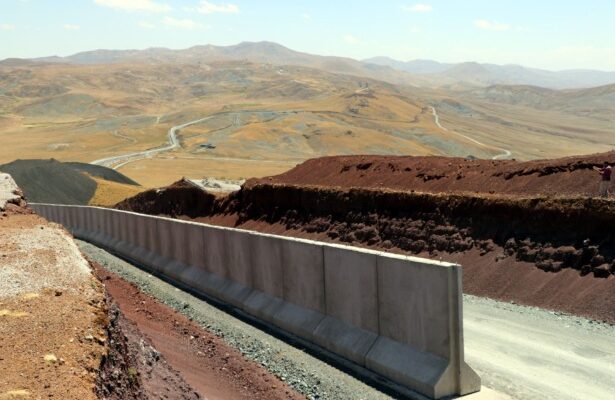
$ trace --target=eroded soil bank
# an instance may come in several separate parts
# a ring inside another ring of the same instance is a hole
[[[109,313],[108,336],[111,344],[109,354],[104,358],[98,380],[98,395],[104,399],[175,399],[179,400],[200,399],[303,399],[297,393],[262,367],[246,359],[236,350],[214,335],[176,311],[142,292],[137,286],[102,268],[97,263],[92,263],[96,274],[106,288]]]
[[[242,190],[214,201],[196,220],[203,222],[285,235],[337,242],[457,262],[464,266],[464,289],[467,293],[563,311],[615,323],[615,235],[612,229],[615,224],[615,201],[578,197],[570,198],[536,197],[529,198],[487,195],[442,194],[376,189],[348,189],[261,183],[252,181],[243,186]],[[140,208],[140,212],[179,216],[157,205],[154,209]],[[177,203],[182,204],[181,190],[174,193]]]

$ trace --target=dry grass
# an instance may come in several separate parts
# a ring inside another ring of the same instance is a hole
[[[245,114],[240,124],[234,125],[228,115],[222,115],[202,124],[182,130],[183,148],[156,158],[134,162],[122,168],[128,175],[149,186],[165,184],[184,175],[193,178],[208,176],[236,178],[268,175],[282,171],[305,159],[326,155],[362,154],[475,156],[489,158],[500,152],[498,148],[510,149],[517,159],[543,158],[604,151],[615,146],[615,138],[612,134],[612,116],[565,112],[560,109],[538,111],[529,106],[495,104],[452,92],[392,86],[378,81],[369,81],[372,94],[357,92],[358,83],[367,79],[332,74],[305,68],[292,68],[292,74],[280,76],[267,66],[231,63],[212,66],[182,65],[134,65],[76,66],[56,65],[32,68],[31,74],[16,78],[15,92],[32,87],[56,85],[71,95],[87,97],[92,104],[80,108],[79,104],[60,115],[62,107],[52,96],[32,97],[17,95],[0,104],[0,163],[10,162],[16,158],[55,158],[59,160],[90,162],[100,158],[154,148],[165,144],[170,126],[222,112],[255,110],[276,112],[278,116],[269,120]],[[445,99],[453,99],[475,111],[472,116],[445,109],[438,109],[443,124],[450,129],[471,137],[485,144],[481,146],[454,133],[444,131],[436,126],[429,106]],[[198,145],[214,141],[217,149],[203,151]],[[15,72],[0,67],[0,74]],[[32,107],[40,112],[32,114]]]
[[[297,162],[287,162],[248,160],[225,160],[190,158],[154,158],[128,164],[122,167],[118,171],[147,187],[159,187],[168,185],[184,177],[188,177],[196,179],[207,177],[215,177],[235,180],[253,177],[261,177],[279,174],[296,166]]]
[[[148,189],[146,187],[129,185],[91,177],[97,182],[97,188],[95,193],[89,204],[93,206],[112,206],[125,199],[136,195]]]

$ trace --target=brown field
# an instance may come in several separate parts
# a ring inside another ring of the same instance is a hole
[[[144,187],[129,185],[92,177],[96,181],[97,185],[96,191],[89,204],[93,206],[111,206],[125,199],[136,195],[139,193],[148,189]]]
[[[523,90],[485,93],[474,90],[432,90],[398,86],[370,79],[329,73],[304,67],[279,67],[239,62],[204,64],[122,64],[100,65],[33,64],[0,68],[0,164],[19,158],[53,158],[63,161],[90,162],[101,158],[156,148],[165,144],[169,127],[209,116],[213,118],[180,131],[181,148],[118,166],[121,172],[148,187],[168,184],[182,177],[197,178],[206,176],[233,178],[257,177],[280,173],[307,159],[327,155],[375,154],[388,155],[438,155],[489,158],[510,149],[514,158],[524,160],[605,151],[615,147],[613,108],[609,104],[598,107],[593,99],[604,94],[583,93],[582,101],[567,92],[532,93],[530,98]],[[445,130],[435,125],[431,105],[436,107]],[[204,148],[205,143],[215,145],[213,149]]]

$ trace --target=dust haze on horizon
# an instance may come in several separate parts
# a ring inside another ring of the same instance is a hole
[[[611,23],[615,14],[615,4],[598,0],[561,2],[550,0],[537,3],[526,0],[497,2],[483,0],[383,1],[376,4],[357,2],[351,6],[320,1],[298,4],[276,1],[254,3],[245,1],[153,0],[97,0],[45,2],[34,0],[2,0],[3,12],[0,16],[0,39],[4,44],[0,50],[0,58],[33,58],[57,55],[64,56],[96,49],[144,49],[152,47],[179,49],[208,44],[227,46],[247,41],[272,41],[301,52],[353,58],[359,60],[385,57],[400,61],[421,60],[435,60],[444,64],[470,62],[504,65],[517,65],[554,71],[585,69],[615,72],[615,46],[609,38],[615,37],[615,28]]]

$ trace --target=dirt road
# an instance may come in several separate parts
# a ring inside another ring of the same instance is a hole
[[[523,307],[465,295],[464,300],[464,331],[466,350],[466,360],[479,374],[483,380],[483,385],[507,394],[514,398],[527,400],[536,399],[550,399],[567,400],[580,399],[603,400],[612,399],[615,386],[615,327],[579,318],[535,308]]]
[[[109,167],[116,169],[128,162],[136,161],[140,159],[147,158],[159,153],[172,150],[179,147],[180,144],[177,135],[178,131],[192,125],[200,123],[212,118],[212,115],[198,120],[192,121],[176,126],[170,128],[168,132],[168,145],[158,148],[116,156],[109,157],[92,161],[91,164]]]
[[[496,147],[487,145],[481,142],[470,137],[457,132],[448,130],[447,128],[442,125],[440,121],[439,116],[435,107],[431,106],[432,112],[434,119],[435,124],[443,131],[453,133],[482,147],[498,150],[500,150],[503,152],[492,157],[493,160],[499,160],[506,159],[512,156],[512,152],[506,149]]]

